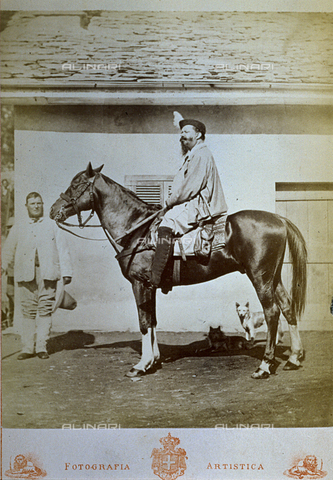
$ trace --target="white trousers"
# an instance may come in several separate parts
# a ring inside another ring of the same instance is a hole
[[[27,317],[23,317],[22,322],[21,339],[23,347],[21,352],[32,354],[35,352],[37,353],[42,352],[46,352],[47,350],[46,344],[50,334],[52,319],[51,315],[43,316],[37,315],[35,319],[32,319]],[[35,345],[35,333],[36,335],[36,348]]]
[[[162,226],[171,228],[175,235],[182,235],[193,229],[195,225],[188,225],[188,204],[186,203],[180,205],[176,205],[166,212],[160,225],[162,228]]]

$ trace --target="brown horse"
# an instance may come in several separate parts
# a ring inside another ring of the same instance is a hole
[[[266,345],[263,359],[257,371],[253,373],[252,378],[267,378],[275,367],[275,342],[280,310],[288,322],[291,340],[291,354],[283,369],[294,370],[299,368],[303,352],[297,322],[304,310],[306,287],[306,260],[307,256],[305,242],[299,230],[287,219],[269,212],[248,210],[238,212],[228,216],[226,228],[226,247],[212,253],[208,263],[202,264],[193,257],[181,262],[179,285],[189,285],[208,281],[223,275],[236,271],[247,274],[255,289],[263,308],[268,329]],[[156,289],[149,289],[142,279],[150,269],[154,252],[142,246],[141,239],[145,236],[152,220],[142,224],[143,220],[152,216],[156,211],[156,207],[147,204],[141,200],[132,192],[100,173],[102,168],[93,169],[90,162],[87,169],[77,174],[66,191],[51,207],[50,216],[60,225],[69,217],[77,214],[81,224],[81,211],[95,211],[107,236],[118,253],[117,258],[124,277],[131,282],[137,306],[142,337],[142,353],[140,361],[128,372],[128,376],[141,375],[159,363],[160,356],[156,336]],[[288,244],[293,271],[293,277],[290,297],[281,280],[281,271],[287,243]]]

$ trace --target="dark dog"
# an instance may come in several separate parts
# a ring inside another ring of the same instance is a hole
[[[221,330],[221,326],[215,328],[211,326],[209,332],[206,336],[209,343],[209,350],[216,351],[223,350],[227,352],[248,349],[250,348],[249,342],[245,341],[247,340],[240,336],[228,336]]]

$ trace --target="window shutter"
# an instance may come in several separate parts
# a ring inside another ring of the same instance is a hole
[[[135,186],[135,192],[139,198],[149,204],[161,204],[162,199],[161,196],[162,187],[161,184],[149,185],[141,184],[139,184]]]
[[[130,189],[142,200],[149,204],[154,204],[164,206],[166,199],[170,196],[171,192],[172,184],[173,177],[168,175],[162,175],[158,176],[152,175],[131,175],[129,176],[125,176],[125,186]]]

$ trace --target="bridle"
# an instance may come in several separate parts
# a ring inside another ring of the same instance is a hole
[[[118,254],[122,253],[122,247],[117,243],[122,239],[146,223],[154,218],[162,212],[158,211],[144,219],[121,236],[115,239],[111,235],[103,225],[86,225],[94,215],[95,211],[94,188],[95,179],[101,174],[96,174],[92,180],[88,180],[80,183],[76,186],[84,185],[83,189],[74,196],[71,197],[65,193],[61,193],[60,197],[67,203],[61,207],[54,219],[58,227],[68,232],[77,237],[90,240],[99,241],[105,241],[105,239],[95,239],[81,236],[65,228],[64,226],[84,228],[85,227],[95,228],[102,227],[107,238]],[[77,204],[78,199],[89,189],[90,202],[89,207],[91,211],[87,219],[83,223],[81,213]],[[64,212],[65,207],[67,207],[71,205],[74,209],[78,219],[78,225],[68,223],[60,220]]]
[[[94,176],[93,180],[88,180],[85,182],[78,183],[77,187],[83,184],[84,188],[74,196],[71,197],[65,193],[61,193],[60,196],[67,203],[61,207],[59,211],[56,215],[54,219],[58,227],[63,230],[79,238],[95,241],[105,241],[105,238],[101,239],[90,238],[79,235],[66,228],[67,227],[78,227],[82,229],[85,227],[96,228],[102,227],[105,233],[107,238],[118,254],[122,251],[119,246],[108,232],[103,225],[86,225],[94,215],[95,209],[94,193],[93,189],[96,178],[98,174]],[[81,212],[77,204],[77,200],[85,193],[88,188],[89,192],[90,201],[89,208],[92,210],[87,218],[83,223]],[[69,207],[67,206],[72,206],[76,213],[78,220],[78,225],[65,222],[60,220],[64,212],[65,207]]]
[[[65,207],[72,206],[74,209],[78,219],[79,228],[84,228],[93,216],[95,212],[95,208],[94,193],[93,189],[95,181],[97,175],[95,175],[92,180],[88,180],[85,182],[78,183],[77,187],[83,184],[84,188],[79,191],[76,195],[71,197],[65,193],[61,193],[59,197],[66,201],[66,205],[62,206],[59,211],[55,218],[55,221],[58,222],[62,215],[64,211]],[[87,219],[83,223],[81,212],[77,204],[78,199],[85,193],[88,188],[89,192],[90,201],[89,208],[91,211]],[[78,226],[71,224],[65,222],[62,222],[63,225],[72,226]]]

